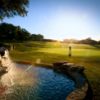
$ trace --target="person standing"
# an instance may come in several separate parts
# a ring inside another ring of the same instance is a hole
[[[68,56],[71,57],[72,55],[72,48],[73,47],[69,46],[69,51]]]

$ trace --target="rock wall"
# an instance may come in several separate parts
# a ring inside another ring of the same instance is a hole
[[[66,100],[92,100],[93,99],[93,95],[91,87],[84,73],[84,69],[85,70],[83,66],[79,66],[72,63],[64,62],[55,62],[57,63],[53,63],[54,69],[55,70],[65,74],[69,76],[70,76],[70,78],[74,80],[76,84],[76,90],[75,90],[69,94],[66,98]]]

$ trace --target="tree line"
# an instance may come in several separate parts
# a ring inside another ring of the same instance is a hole
[[[84,44],[88,44],[93,45],[100,44],[100,40],[98,41],[94,40],[91,38],[88,38],[80,40],[70,39],[66,39],[62,42],[71,43]]]
[[[21,26],[15,26],[11,24],[5,23],[1,23],[0,26],[0,41],[2,42],[6,42],[4,41],[9,42],[18,42],[31,40],[34,41],[40,41],[44,39],[44,36],[41,34],[32,34],[25,29],[20,27]]]

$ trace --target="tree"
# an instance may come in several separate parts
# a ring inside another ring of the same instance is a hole
[[[100,40],[99,39],[98,44],[100,44]]]
[[[29,1],[27,0],[0,0],[0,20],[4,19],[6,17],[12,17],[16,15],[24,16],[27,15],[27,10],[26,9],[28,5]]]
[[[30,34],[26,29],[22,28],[21,29],[19,25],[17,28],[16,26],[16,33],[15,31],[16,37],[17,42],[18,41],[23,41],[31,39],[30,38]]]
[[[90,38],[86,38],[88,39],[80,40],[79,42],[84,44],[88,44],[93,45],[97,44],[97,41],[94,40]]]
[[[44,36],[40,34],[37,35],[39,41],[43,40]]]
[[[20,27],[21,26],[15,26],[12,24],[5,23],[1,23],[0,26],[0,41],[6,42],[10,42],[14,41],[12,42],[24,41],[29,40],[38,41],[42,41],[44,38],[44,36],[40,34],[32,34],[25,29]]]
[[[40,34],[32,34],[30,38],[32,39],[30,40],[37,41],[42,41],[44,38],[44,36]]]
[[[0,23],[0,39],[1,41],[5,41],[6,39],[6,41],[10,40],[14,40],[13,39],[15,36],[16,35],[12,33],[15,33],[15,26],[11,25],[13,24],[2,23],[1,25]]]
[[[31,39],[30,38],[30,33],[26,30],[22,28],[19,26],[15,26],[11,24],[6,23],[2,23],[1,25],[0,23],[0,41],[11,41],[9,42],[14,41],[23,41]]]

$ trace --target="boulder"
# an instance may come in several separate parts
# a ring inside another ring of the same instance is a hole
[[[68,62],[57,62],[53,63],[53,66],[61,66],[67,63]]]

